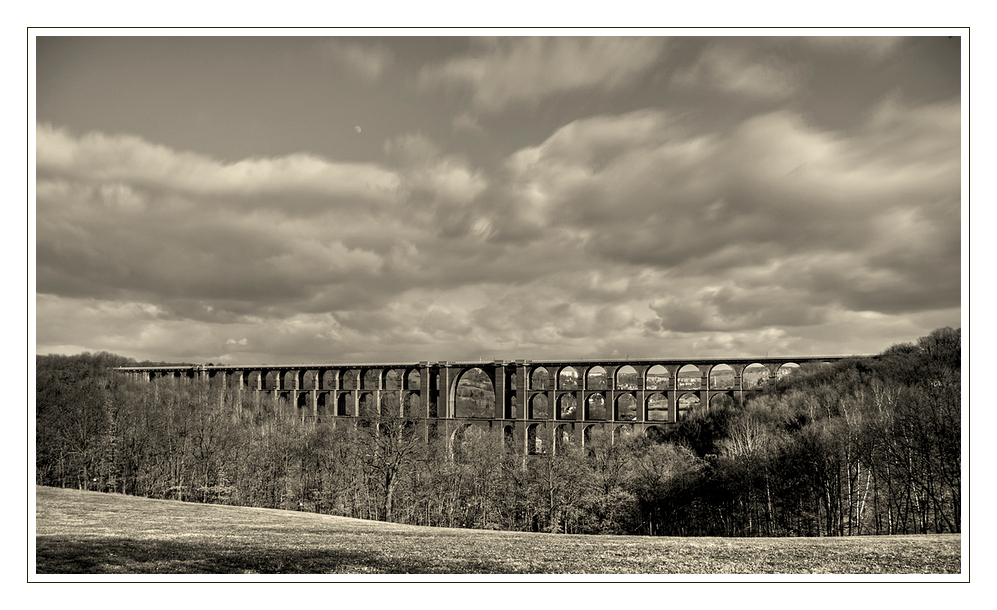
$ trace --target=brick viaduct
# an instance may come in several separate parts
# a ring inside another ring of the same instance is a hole
[[[271,394],[275,400],[294,406],[303,420],[335,423],[339,420],[355,420],[364,414],[379,413],[422,423],[429,436],[444,431],[451,435],[470,426],[497,432],[528,453],[538,453],[566,442],[589,443],[593,432],[610,433],[613,440],[622,434],[655,434],[682,420],[690,410],[714,408],[743,401],[797,365],[834,362],[846,357],[804,357],[725,359],[592,360],[386,363],[375,364],[219,365],[178,365],[122,367],[117,370],[150,382],[161,378],[202,379],[225,390]]]

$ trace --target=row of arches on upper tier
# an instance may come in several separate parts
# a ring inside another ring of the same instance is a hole
[[[311,390],[316,389],[327,390],[331,389],[348,390],[405,390],[418,391],[422,389],[422,375],[418,368],[350,368],[346,369],[327,369],[277,370],[255,369],[241,371],[212,373],[211,378],[223,381],[228,385],[236,385],[240,382],[246,387],[270,391],[275,390]]]
[[[615,370],[613,390],[635,390],[704,389],[703,378],[707,379],[705,387],[712,389],[735,389],[737,372],[731,365],[721,363],[708,366],[688,364],[677,369],[673,377],[666,366],[658,364],[647,368],[643,375],[643,380],[634,365],[625,365]],[[603,366],[597,365],[586,369],[567,366],[557,369],[549,369],[544,366],[536,366],[530,370],[528,389],[535,390],[605,390],[610,389],[609,375]],[[744,389],[761,386],[773,376],[780,377],[800,369],[799,364],[789,362],[776,367],[754,362],[740,369],[741,385]]]
[[[563,392],[608,392],[610,387],[606,368],[597,365],[580,371],[572,366],[549,370],[541,365],[528,370],[525,399],[516,395],[517,383],[516,373],[511,373],[508,380],[509,404],[501,407],[498,415],[516,419],[522,416],[520,409],[524,400],[528,418],[580,419],[577,413],[583,405],[586,419],[634,419],[637,409],[636,398],[625,393],[642,387],[645,392],[656,392],[648,398],[647,413],[657,415],[666,399],[656,391],[699,391],[703,389],[720,392],[761,387],[772,377],[774,369],[756,362],[740,369],[741,381],[739,388],[734,368],[725,364],[710,366],[704,388],[702,369],[694,364],[678,368],[673,381],[665,365],[653,365],[645,371],[642,385],[637,369],[628,364],[615,370],[614,392],[622,392],[615,405],[605,405],[605,394],[590,394],[584,405],[573,395],[560,395],[552,405],[546,393],[551,390]],[[493,376],[481,368],[471,368],[461,372],[455,380],[453,405],[455,417],[482,418],[495,417],[495,389]],[[774,375],[779,377],[800,369],[796,363],[787,363],[774,370]]]

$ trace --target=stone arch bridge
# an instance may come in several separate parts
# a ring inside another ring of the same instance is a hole
[[[303,420],[321,422],[354,421],[367,415],[391,416],[421,424],[427,438],[444,432],[453,438],[471,427],[503,435],[506,442],[529,453],[542,453],[567,443],[589,444],[599,434],[614,439],[627,434],[659,435],[691,413],[741,402],[801,365],[832,362],[852,356],[804,357],[578,360],[386,363],[368,364],[226,365],[176,365],[121,367],[117,370],[140,379],[202,379],[224,391],[264,393],[296,410]]]

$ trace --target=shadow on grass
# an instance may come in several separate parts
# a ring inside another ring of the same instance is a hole
[[[367,553],[335,550],[251,549],[236,545],[229,546],[205,543],[107,538],[89,541],[57,536],[38,536],[36,546],[36,573],[41,574],[432,574],[484,574],[512,572],[510,566],[501,562],[454,559],[442,562],[409,557],[391,558],[377,552]]]

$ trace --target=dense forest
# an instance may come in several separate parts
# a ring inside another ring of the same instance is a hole
[[[658,438],[593,439],[591,443],[528,457],[509,449],[503,439],[469,429],[459,434],[436,434],[401,418],[374,416],[332,424],[305,422],[268,395],[227,393],[200,381],[135,382],[110,369],[135,362],[108,353],[36,357],[36,483],[188,501],[292,509],[424,525],[577,533],[730,536],[825,536],[961,532],[961,331],[944,327],[913,343],[895,345],[876,357],[850,359],[789,374],[745,404],[692,415]]]

